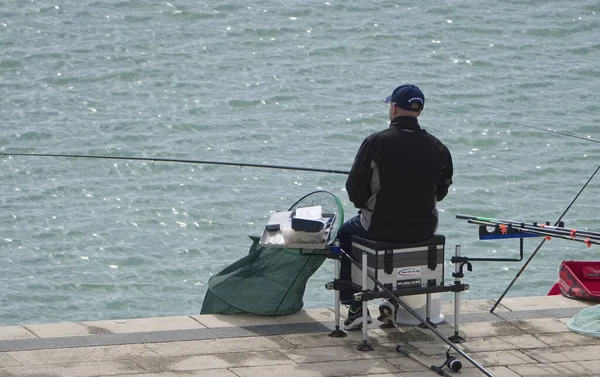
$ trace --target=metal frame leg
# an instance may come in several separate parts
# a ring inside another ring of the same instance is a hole
[[[344,331],[340,329],[341,318],[340,313],[340,290],[336,288],[335,293],[335,303],[334,307],[335,311],[335,329],[327,335],[333,337],[345,337],[348,335]],[[341,259],[335,259],[335,278],[336,282],[339,282],[341,273]]]
[[[368,318],[367,320],[368,308],[367,301],[363,299],[362,304],[362,342],[357,346],[357,350],[366,351],[372,351],[375,349],[368,342]],[[367,291],[367,272],[368,268],[367,261],[367,252],[363,250],[362,255],[362,291],[365,292]]]
[[[430,317],[431,294],[427,292],[426,297],[425,316],[425,318],[426,322],[430,324],[433,328],[437,327],[437,325],[431,322]],[[422,323],[418,325],[421,328],[428,328],[425,324]]]

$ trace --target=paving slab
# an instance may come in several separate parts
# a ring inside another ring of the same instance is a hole
[[[247,368],[231,368],[230,370],[240,377],[259,377],[274,376],[297,377],[331,377],[363,375],[368,374],[391,373],[400,373],[396,367],[384,360],[380,359],[366,360],[361,360],[334,362],[298,364],[290,365]]]
[[[17,366],[21,366],[22,364],[20,363],[8,354],[6,353],[0,353],[0,366],[3,367]]]
[[[207,328],[190,316],[180,316],[178,317],[162,317],[142,319],[99,321],[72,323],[42,324],[29,325],[25,328],[36,337],[43,338],[69,337],[76,336],[99,335],[159,331],[194,329]]]
[[[395,355],[389,358],[386,358],[386,361],[393,365],[400,370],[403,374],[407,372],[420,372],[424,374],[428,374],[429,369],[420,363],[407,356],[399,356],[399,353],[395,353]],[[442,358],[431,358],[421,355],[418,351],[413,353],[423,360],[432,364],[440,364],[443,362]],[[409,350],[412,352],[415,350]]]
[[[468,355],[481,365],[487,368],[491,367],[532,364],[537,361],[517,350],[510,350],[508,351],[474,352]],[[395,365],[400,369],[404,371],[410,371],[429,370],[418,363],[414,362],[413,366],[408,365],[407,361],[413,361],[406,357],[392,359],[385,359],[389,362]],[[415,355],[424,361],[438,366],[442,364],[446,359],[446,354],[438,354],[433,356],[429,355],[422,355],[415,352]],[[463,362],[463,372],[471,368],[477,368],[452,350],[452,355],[457,356]],[[446,373],[451,371],[445,369]]]
[[[413,341],[415,342],[410,342],[404,345],[412,348],[417,350],[421,353],[428,356],[443,355],[448,350],[449,346],[441,341]]]
[[[278,351],[254,351],[252,352],[245,352],[214,354],[185,356],[169,357],[136,357],[132,358],[135,362],[147,371],[154,372],[179,371],[192,370],[219,369],[243,366],[243,367],[262,366],[272,366],[284,364],[294,364],[294,362]]]
[[[154,373],[134,374],[124,374],[116,375],[113,377],[240,377],[235,374],[227,369],[212,369],[210,370],[191,371],[175,372]]]
[[[342,338],[334,338],[322,333],[294,334],[282,335],[281,337],[298,348],[311,348],[325,346],[334,346],[343,345],[351,347],[357,345],[361,340],[361,333],[356,331],[348,332],[347,336]],[[377,343],[374,339],[373,343]]]
[[[539,363],[553,363],[573,361],[573,360],[563,353],[564,347],[559,347],[555,348],[539,348],[535,349],[521,350],[521,352],[534,360]]]
[[[540,319],[516,320],[511,322],[511,324],[520,330],[526,333],[531,334],[560,333],[563,332],[571,332],[566,325],[566,323],[557,318],[538,318]]]
[[[539,339],[532,335],[524,334],[526,335],[510,336],[501,336],[485,338],[472,338],[468,341],[460,345],[462,349],[468,352],[495,351],[498,350],[506,350],[529,349],[546,347],[546,344],[539,340]]]
[[[147,371],[132,361],[123,360],[124,361],[84,362],[86,363],[71,363],[48,365],[9,367],[0,368],[0,377],[11,377],[15,376],[22,377],[79,377],[112,376],[122,374],[142,373]]]
[[[418,326],[397,328],[393,327],[381,327],[369,326],[369,335],[373,340],[374,342],[383,343],[406,343],[414,341],[432,341],[437,338],[435,336],[431,331],[419,328]],[[357,337],[359,342],[362,338]]]
[[[556,347],[569,347],[575,346],[600,345],[600,337],[596,337],[585,335],[580,334],[572,332],[566,333],[541,334],[536,338],[543,342],[549,346]]]
[[[468,353],[470,357],[477,361],[479,364],[491,367],[494,366],[506,366],[530,364],[538,362],[535,359],[529,356],[521,350],[508,350],[504,351],[473,352]],[[464,360],[463,361],[463,369],[475,368],[472,364]],[[452,354],[457,355],[454,351]]]
[[[460,299],[460,313],[475,313],[488,312],[495,303],[497,301],[492,299],[482,300],[472,300]],[[454,301],[442,301],[441,306],[441,312],[444,314],[454,314]],[[504,301],[495,308],[494,312],[505,312],[509,310],[503,305]]]
[[[459,317],[460,321],[459,322],[460,324],[467,323],[477,323],[490,321],[487,317],[488,312],[477,312],[463,313],[461,312]],[[445,313],[444,318],[444,323],[450,324],[454,324],[454,320],[455,316],[452,314],[446,315]]]
[[[522,377],[513,371],[506,367],[491,367],[486,369],[496,377]],[[460,374],[455,376],[462,377],[480,377],[485,375],[482,372],[474,368],[468,369],[463,369]],[[427,376],[434,377],[439,375],[433,371],[429,371],[427,375],[423,372],[403,372],[397,376],[404,377],[425,377]],[[386,377],[388,376],[382,375]]]
[[[570,347],[561,346],[549,348],[542,348],[526,350],[522,350],[522,352],[541,363],[550,363],[574,361],[595,361],[597,362],[600,356],[600,345],[592,345],[588,346],[568,346]]]
[[[511,311],[540,309],[543,310],[561,308],[572,308],[576,307],[581,308],[589,307],[594,305],[595,303],[570,299],[560,295],[554,296],[543,296],[521,297],[515,297],[505,298],[501,301],[501,305]]]
[[[515,321],[520,321],[532,319],[545,318],[552,316],[550,313],[545,310],[539,309],[534,310],[520,310],[503,312],[499,311],[500,312],[489,313],[503,320],[512,322]]]
[[[490,337],[508,335],[519,335],[523,333],[523,330],[519,328],[512,323],[503,321],[495,321],[493,322],[488,322],[466,323],[459,324],[459,335],[463,336],[468,342],[468,339],[476,337]],[[437,330],[448,337],[454,335],[455,331],[455,328],[453,324],[442,324],[437,327]],[[429,330],[421,330],[425,332],[429,332]]]
[[[583,367],[592,374],[600,374],[600,364],[598,363],[598,359],[594,359],[596,360],[579,361],[578,364]]]
[[[230,315],[196,315],[191,317],[198,322],[208,328],[228,327],[251,326],[269,324],[309,323],[310,322],[325,322],[334,321],[334,310],[326,308],[324,309],[314,309],[302,310],[294,315],[284,316],[261,316],[248,314]]]
[[[532,335],[522,335],[518,336],[504,336],[480,338],[470,338],[464,343],[457,346],[466,352],[483,352],[488,351],[513,350],[539,348],[547,347],[547,345]],[[418,349],[425,354],[430,355],[436,355],[448,348],[443,342],[438,341],[436,342],[410,342],[410,345]]]
[[[305,363],[327,362],[332,361],[354,360],[382,358],[390,358],[397,357],[398,354],[393,347],[380,347],[377,352],[368,352],[358,351],[355,347],[339,346],[332,347],[296,348],[283,350],[279,351],[298,364]]]
[[[25,326],[25,328],[39,338],[49,338],[64,337],[81,336],[94,335],[94,329],[79,323],[57,323],[55,324],[38,324]]]
[[[190,316],[173,316],[171,317],[141,318],[137,319],[130,319],[103,321],[83,322],[81,324],[102,333],[118,334],[119,333],[128,333],[177,330],[194,329],[207,328]]]
[[[269,350],[281,350],[295,347],[279,336],[265,336],[263,337],[248,337],[241,339],[235,338],[210,339],[206,340],[156,343],[145,344],[145,347],[160,356],[178,356],[210,354]]]
[[[36,335],[31,332],[22,326],[0,326],[0,340],[5,340],[26,339],[37,338]]]
[[[72,363],[113,360],[128,359],[133,356],[156,356],[158,355],[139,343],[131,345],[106,346],[94,347],[66,348],[13,352],[9,352],[6,354],[23,365],[45,365],[65,363],[65,361]]]
[[[568,358],[573,361],[595,361],[597,362],[600,358],[600,345],[591,345],[587,346],[569,347],[565,349],[561,347],[561,352]]]
[[[561,376],[559,377],[575,376],[579,377],[588,375],[592,372],[579,362],[560,362],[559,363],[531,364],[510,366],[509,369],[510,369],[519,375],[525,377],[532,377]]]
[[[558,318],[565,318],[569,319],[571,318],[583,310],[586,307],[577,307],[563,308],[557,307],[559,308],[545,309],[545,311]]]

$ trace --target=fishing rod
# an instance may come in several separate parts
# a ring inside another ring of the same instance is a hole
[[[589,247],[593,244],[600,245],[600,236],[593,239],[591,237],[587,237],[584,239],[574,238],[568,235],[559,233],[549,230],[545,231],[543,228],[533,229],[517,226],[519,225],[510,225],[513,230],[519,232],[533,234],[541,236],[552,237],[573,241],[586,243]],[[477,220],[468,220],[469,223],[481,225],[492,226],[498,225],[497,223],[481,221]],[[548,240],[550,238],[545,238]]]
[[[520,126],[528,128],[542,131],[560,135],[579,139],[592,142],[599,143],[600,143],[600,141],[595,139],[587,138],[580,136],[567,133],[555,130],[546,129],[533,126],[523,125],[524,124],[519,124]]]
[[[543,245],[547,239],[544,238],[538,245],[531,255],[525,263],[521,268],[502,294],[496,301],[490,309],[491,314],[500,303],[506,294],[514,284]],[[560,222],[578,198],[589,183],[600,169],[600,164],[590,177],[567,207],[558,219],[554,225],[554,226],[558,226]]]
[[[423,318],[413,309],[392,292],[388,287],[375,278],[371,272],[367,270],[366,273],[367,277],[384,292],[386,293],[388,297],[394,301],[430,330],[451,348],[463,357],[488,377],[495,377],[490,372],[453,343],[449,340],[438,330],[430,323]],[[339,249],[339,252],[361,271],[363,271],[363,265],[357,261],[343,249]]]
[[[0,156],[13,156],[36,157],[74,158],[101,159],[127,160],[140,161],[163,162],[198,164],[221,165],[243,167],[263,168],[300,171],[318,172],[334,174],[349,174],[349,171],[343,170],[327,169],[300,167],[279,165],[259,164],[232,162],[215,161],[166,158],[141,157],[129,156],[115,156],[95,155],[73,154],[61,154],[39,153],[11,153],[1,152]]]
[[[489,218],[458,214],[455,218],[476,221],[481,221],[491,223],[494,223],[488,225],[497,225],[499,224],[517,227],[524,229],[540,230],[556,232],[555,234],[568,235],[572,238],[579,236],[584,236],[596,239],[600,239],[600,232],[596,232],[571,228],[565,228],[562,224],[558,226],[553,226],[546,224],[529,223],[507,220]]]

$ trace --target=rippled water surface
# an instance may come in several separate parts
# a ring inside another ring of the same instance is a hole
[[[460,213],[528,221],[556,221],[600,163],[599,144],[531,128],[551,129],[585,138],[600,139],[600,34],[598,1],[421,1],[410,6],[394,1],[190,1],[154,2],[132,1],[46,1],[0,2],[0,152],[72,153],[193,159],[300,166],[348,170],[363,137],[387,126],[387,107],[380,101],[402,82],[417,83],[426,94],[426,108],[420,119],[422,126],[445,142],[453,154],[456,173],[451,193],[441,204],[440,234],[446,234],[448,255],[458,243],[467,256],[516,257],[518,241],[478,241],[476,227],[454,218]],[[206,165],[129,161],[15,157],[0,158],[0,325],[193,314],[198,313],[210,277],[248,252],[249,235],[260,234],[270,210],[285,209],[308,191],[326,189],[342,198],[347,218],[355,213],[344,192],[344,175]],[[598,248],[556,239],[545,244],[510,292],[508,296],[545,295],[555,280],[560,261],[567,259],[599,259]],[[523,263],[475,263],[465,279],[472,286],[466,298],[498,298]],[[594,177],[565,216],[566,225],[600,231],[599,209],[600,177]],[[331,306],[334,296],[322,287],[333,276],[333,263],[326,262],[310,281],[305,297],[305,308]],[[539,240],[525,240],[525,253],[528,258]]]

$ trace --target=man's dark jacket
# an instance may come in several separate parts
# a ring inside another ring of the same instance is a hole
[[[452,182],[453,170],[451,155],[445,144],[419,127],[416,117],[398,117],[392,120],[390,127],[367,137],[363,142],[357,154],[346,183],[346,188],[350,199],[357,208],[361,209],[361,222],[371,239],[404,242],[414,242],[430,238],[437,228],[438,221],[436,203],[445,197]]]

